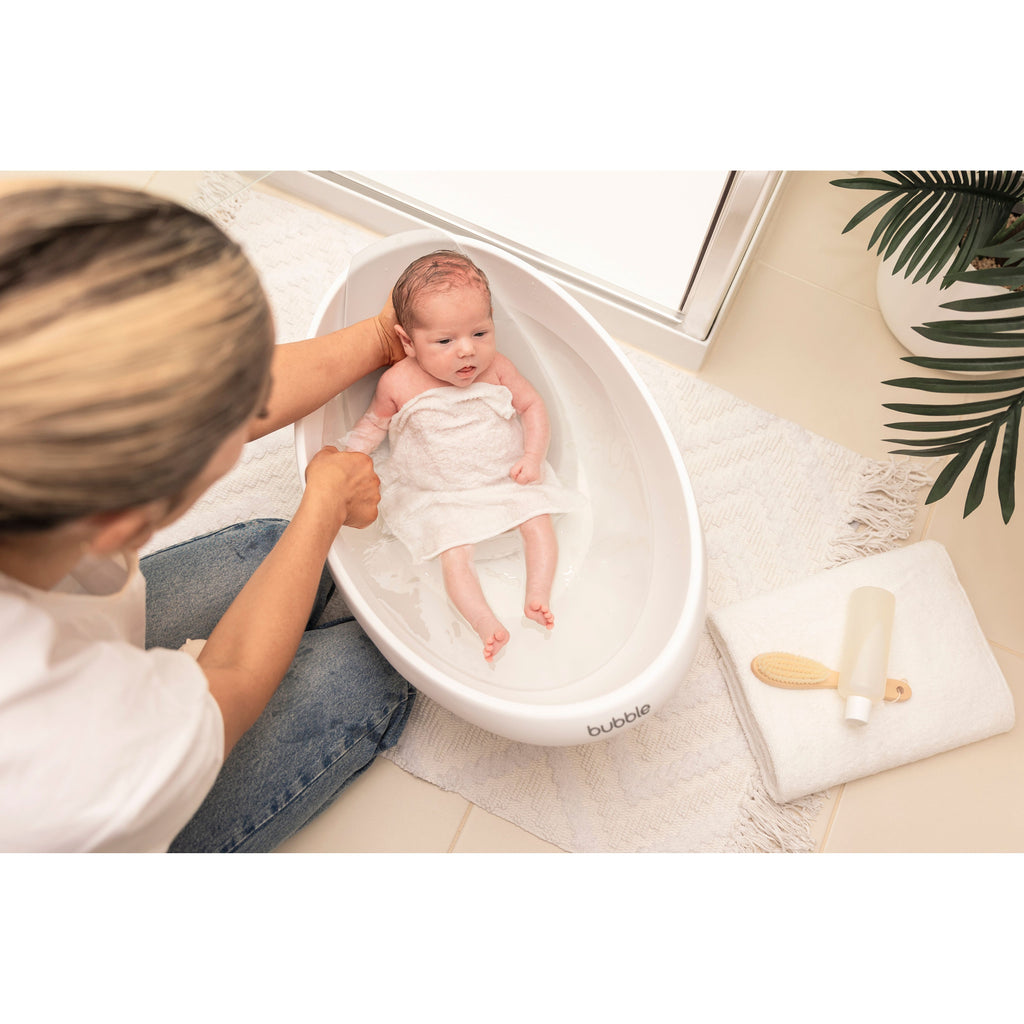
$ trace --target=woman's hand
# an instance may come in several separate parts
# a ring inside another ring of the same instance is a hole
[[[375,318],[385,365],[392,365],[404,359],[406,354],[395,328],[397,322],[391,297],[389,293],[388,301],[382,310]]]
[[[340,452],[335,446],[326,446],[316,453],[307,466],[305,476],[308,490],[320,500],[334,504],[337,527],[346,526],[361,529],[375,521],[380,497],[379,482],[370,457],[360,452]]]

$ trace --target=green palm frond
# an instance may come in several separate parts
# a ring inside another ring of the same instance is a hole
[[[846,233],[876,213],[885,210],[875,227],[868,243],[868,250],[875,249],[885,261],[896,254],[893,274],[903,270],[904,276],[932,280],[948,265],[941,286],[946,287],[960,274],[966,271],[978,250],[994,239],[1007,220],[1014,205],[1024,197],[1024,171],[885,171],[892,180],[877,178],[836,179],[830,183],[841,188],[881,191],[882,195],[866,204],[842,230]]]
[[[931,404],[886,404],[884,408],[925,419],[887,424],[888,428],[935,436],[887,440],[908,446],[892,452],[923,457],[950,457],[926,499],[929,504],[945,496],[978,453],[964,508],[965,517],[975,510],[983,499],[990,470],[996,461],[997,488],[1003,520],[1008,523],[1014,511],[1015,476],[1022,411],[1024,407],[1024,376],[1006,376],[995,379],[959,378],[905,378],[884,382],[891,385],[947,396],[995,395],[974,401]],[[1014,372],[1024,369],[1024,351],[1017,355],[973,357],[968,353],[971,347],[1024,350],[1024,314],[932,322],[914,328],[925,337],[969,350],[958,358],[907,357],[904,361],[922,367],[955,372]],[[1019,230],[1024,220],[1016,221],[997,244],[981,248],[979,254],[1006,260],[1004,265],[983,271],[975,270],[957,275],[957,281],[993,283],[1014,290],[1023,284],[1024,236]],[[1012,290],[999,295],[953,301],[942,306],[960,312],[992,313],[1024,309],[1024,291]]]
[[[998,492],[1003,520],[1008,523],[1014,511],[1014,485],[1022,407],[1024,403],[1024,380],[1017,378],[1005,383],[1007,392],[994,403],[979,403],[988,406],[995,405],[989,416],[965,423],[960,417],[969,404],[941,404],[922,406],[894,403],[886,404],[885,408],[898,412],[943,417],[924,426],[918,420],[885,424],[890,429],[937,432],[952,431],[957,433],[934,439],[886,439],[891,442],[911,446],[897,449],[892,453],[923,457],[949,457],[949,461],[937,477],[926,499],[928,505],[945,496],[979,450],[979,456],[964,506],[965,517],[976,509],[984,496],[988,473],[994,453],[998,450]],[[926,390],[925,385],[940,383],[930,378],[911,378],[884,382],[891,385]]]

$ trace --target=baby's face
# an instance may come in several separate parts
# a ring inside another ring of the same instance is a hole
[[[465,387],[477,380],[491,365],[495,357],[496,345],[490,302],[483,287],[463,286],[421,296],[416,303],[417,326],[406,332],[403,342],[407,355],[413,356],[424,370],[440,381],[460,387]]]

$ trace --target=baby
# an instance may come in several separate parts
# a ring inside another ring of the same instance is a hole
[[[415,260],[403,273],[392,291],[399,335],[407,356],[382,374],[369,409],[342,442],[343,448],[371,453],[388,435],[392,454],[380,469],[382,518],[418,561],[440,556],[445,587],[453,604],[482,640],[485,660],[491,661],[511,637],[485,600],[473,560],[473,544],[517,527],[523,540],[526,569],[525,616],[550,630],[554,625],[550,596],[559,552],[550,514],[572,509],[577,497],[560,486],[545,458],[551,433],[544,401],[508,358],[497,351],[490,289],[486,276],[470,259],[454,251],[441,250]]]

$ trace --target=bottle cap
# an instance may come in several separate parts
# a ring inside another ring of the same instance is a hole
[[[872,708],[872,701],[867,697],[856,695],[847,696],[846,703],[845,720],[861,723],[867,723],[869,719]]]

